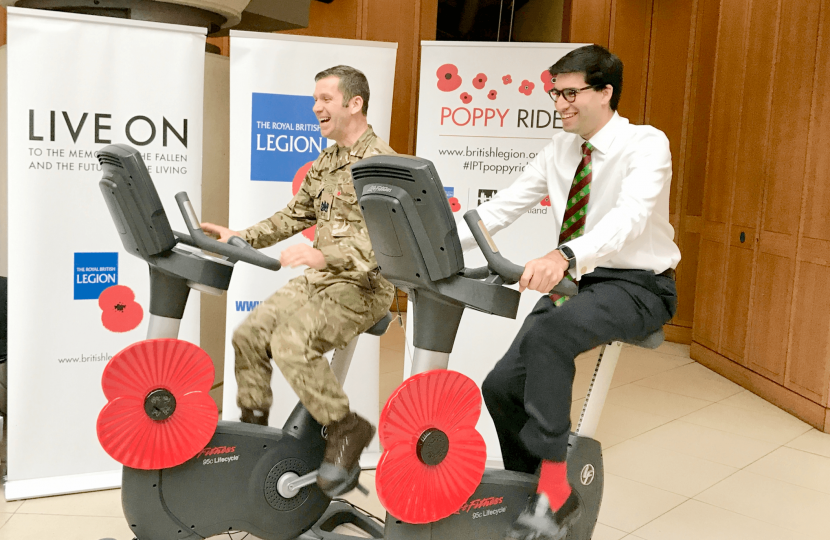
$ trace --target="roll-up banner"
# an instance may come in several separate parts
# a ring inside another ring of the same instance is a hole
[[[98,185],[102,171],[93,153],[111,143],[125,143],[141,151],[174,230],[185,228],[173,195],[187,190],[197,210],[200,206],[205,29],[8,7],[8,99],[9,343],[8,347],[9,405],[7,500],[120,486],[120,466],[103,451],[96,437],[96,419],[106,400],[101,388],[101,374],[109,358],[128,345],[145,338],[149,316],[149,281],[147,264],[125,251]],[[199,344],[199,294],[192,294],[181,327],[180,338]]]
[[[368,113],[369,124],[384,141],[389,139],[397,44],[349,40],[231,31],[231,135],[229,213],[229,228],[242,230],[272,215],[287,204],[298,190],[308,167],[326,147],[335,143],[320,136],[319,123],[312,109],[316,74],[328,68],[343,64],[359,69],[367,76],[371,92]],[[277,273],[239,263],[228,293],[223,408],[223,420],[237,420],[240,412],[236,404],[237,387],[234,370],[233,332],[259,302],[263,301],[304,270],[284,268]],[[363,334],[359,340],[345,385],[351,408],[376,424],[379,416],[379,338]],[[276,366],[271,381],[274,398],[269,423],[280,428],[299,400]],[[308,230],[263,251],[277,259],[281,250],[297,243],[311,244],[315,232]],[[360,462],[366,467],[377,461],[379,446],[376,437]]]
[[[490,199],[497,191],[510,185],[521,173],[524,168],[561,128],[561,121],[547,92],[553,86],[547,68],[580,44],[524,43],[422,42],[417,148],[417,155],[433,162],[442,181],[459,229],[468,228],[462,217],[466,211]],[[517,319],[510,320],[469,310],[464,313],[448,368],[463,373],[480,385],[488,373],[505,352],[540,295],[531,291],[523,293]],[[493,237],[504,257],[522,266],[528,261],[546,254],[557,246],[558,235],[550,211],[549,201],[543,199],[523,217]],[[485,440],[490,465],[501,464],[501,454],[495,429],[486,410],[483,406],[478,428]],[[479,250],[465,254],[465,266],[472,267],[484,265],[485,261]],[[407,350],[412,351],[412,318],[408,319]],[[405,374],[410,373],[411,355],[406,354]]]

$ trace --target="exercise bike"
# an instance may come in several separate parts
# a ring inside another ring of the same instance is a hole
[[[190,289],[217,295],[228,289],[234,265],[240,261],[274,271],[281,269],[279,261],[263,255],[237,236],[225,244],[205,236],[186,193],[175,195],[189,234],[174,232],[138,150],[119,144],[106,147],[96,154],[104,172],[99,185],[126,251],[148,262],[151,288],[150,317],[147,340],[127,347],[111,360],[104,372],[104,390],[109,402],[99,416],[98,435],[103,447],[122,464],[122,509],[137,540],[196,540],[231,531],[246,531],[264,540],[289,540],[307,532],[317,539],[344,540],[350,537],[332,532],[339,524],[352,523],[380,538],[383,530],[374,519],[341,502],[332,502],[314,483],[325,448],[325,431],[299,403],[281,429],[218,420],[215,403],[207,395],[214,378],[212,361],[198,347],[176,339]],[[335,351],[331,366],[342,385],[357,342],[357,337],[344,349]],[[383,335],[391,320],[390,313],[365,333]]]

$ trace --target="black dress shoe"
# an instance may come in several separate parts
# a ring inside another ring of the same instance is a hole
[[[547,497],[544,493],[533,496],[530,500],[527,507],[508,530],[505,536],[506,540],[563,540],[566,536],[582,512],[582,503],[574,489],[561,508],[555,512],[551,510]]]

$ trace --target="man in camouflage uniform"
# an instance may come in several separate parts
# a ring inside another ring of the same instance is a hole
[[[233,235],[239,235],[255,248],[268,247],[317,224],[313,248],[303,243],[282,250],[280,258],[282,264],[289,267],[308,266],[303,276],[294,279],[257,307],[234,333],[235,367],[238,389],[237,402],[242,411],[242,421],[266,425],[272,401],[270,355],[315,420],[328,427],[327,448],[317,482],[330,497],[354,488],[360,471],[358,462],[360,454],[374,436],[375,428],[369,422],[350,410],[349,401],[323,354],[335,348],[345,347],[354,337],[370,328],[386,314],[394,296],[394,287],[380,275],[350,173],[351,165],[364,157],[395,152],[373,132],[366,119],[369,97],[368,83],[363,73],[351,67],[337,66],[317,74],[313,109],[321,124],[321,135],[338,143],[323,151],[312,165],[298,192],[285,208],[268,218],[240,232],[208,223],[202,224],[203,230],[218,235],[223,242]]]

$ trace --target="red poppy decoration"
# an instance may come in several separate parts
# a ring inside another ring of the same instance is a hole
[[[305,164],[296,172],[292,182],[292,194],[296,195],[299,191],[304,180],[314,161]],[[316,234],[316,225],[302,231],[302,235],[313,242]]]
[[[535,86],[535,84],[527,80],[523,80],[519,88],[519,92],[525,94],[526,96],[530,96]]]
[[[117,461],[128,467],[145,470],[168,468],[181,464],[196,455],[209,442],[215,431],[218,419],[217,406],[209,394],[214,378],[214,368],[210,357],[200,348],[188,342],[176,339],[143,340],[127,347],[115,355],[105,367],[102,378],[102,387],[108,402],[98,416],[97,431],[99,442],[107,453]]]
[[[485,85],[487,80],[487,76],[482,73],[478,73],[472,82],[473,86],[477,89],[483,89]]]
[[[512,79],[510,75],[509,74],[504,76],[503,75],[502,80],[504,85],[508,85],[512,83]]]
[[[461,206],[457,198],[455,197],[449,197],[448,200],[450,207],[452,212],[457,212],[460,210]]]
[[[458,74],[458,68],[452,64],[444,64],[438,68],[436,74],[438,78],[438,82],[437,85],[439,90],[446,92],[450,92],[456,90],[461,85],[462,80]]]
[[[465,503],[481,481],[486,461],[486,448],[482,436],[474,429],[480,415],[482,399],[477,386],[471,379],[457,372],[444,370],[432,370],[415,375],[406,380],[390,397],[380,416],[379,437],[384,450],[376,469],[376,488],[379,500],[391,515],[408,523],[419,524],[437,521],[454,513]]]
[[[549,195],[548,194],[541,202],[541,206],[551,207],[551,203]]]
[[[141,322],[143,318],[143,309],[139,303],[135,302],[135,294],[129,287],[121,285],[114,285],[106,289],[99,295],[98,304],[102,311],[101,319],[104,327],[113,332],[126,332],[135,329]]]
[[[471,102],[472,100],[472,96],[466,92],[462,92],[464,93],[460,94],[460,99],[461,99],[463,103],[467,104]]]
[[[540,78],[544,86],[545,93],[549,93],[554,87],[555,79],[548,70],[545,70],[541,73]]]
[[[495,90],[490,90],[487,96],[490,100],[495,100],[497,97],[497,91]]]

